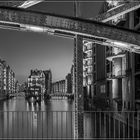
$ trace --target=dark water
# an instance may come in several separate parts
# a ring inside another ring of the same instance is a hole
[[[74,101],[65,99],[61,100],[60,99],[56,100],[57,99],[46,101],[47,102],[41,101],[43,102],[34,104],[33,100],[28,101],[23,97],[16,97],[9,100],[4,101],[0,101],[0,139],[7,138],[13,138],[11,139],[20,138],[43,138],[47,139],[57,138],[64,139],[69,138],[73,138],[74,136]],[[94,112],[88,112],[84,113],[84,137],[88,139],[91,138],[107,138],[105,139],[112,138],[132,138],[137,137],[138,139],[140,135],[139,131],[127,126],[127,125],[108,117],[109,116],[105,113],[97,112],[92,111]],[[138,124],[137,127],[139,127],[140,122],[134,124]],[[132,119],[129,117],[130,120],[134,120]]]
[[[74,105],[72,100],[51,100],[46,102],[42,101],[41,103],[36,103],[36,104],[30,100],[30,101],[25,100],[24,97],[16,97],[6,101],[0,102],[0,137],[3,138],[72,138],[73,136],[73,113]]]

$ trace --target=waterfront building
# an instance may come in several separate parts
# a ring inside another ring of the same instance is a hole
[[[52,84],[52,93],[66,93],[65,88],[65,80],[59,80],[61,81],[57,81],[53,83]]]
[[[71,70],[71,77],[72,89],[72,93],[74,94],[75,93],[74,84],[75,86],[74,73],[74,65],[72,65]]]
[[[45,76],[43,71],[42,70],[34,69],[36,70],[31,70],[30,75],[28,78],[28,92],[34,95],[38,95],[39,94],[44,95],[45,91]]]
[[[12,69],[11,69],[9,65],[7,65],[6,61],[2,60],[0,60],[0,98],[2,99],[11,97],[10,96],[10,94],[14,94],[15,92],[15,80],[16,82],[15,74]]]
[[[3,68],[4,66],[3,71],[3,93],[5,97],[7,94],[7,85],[6,87],[7,83],[7,66],[6,61],[3,61]]]
[[[51,93],[52,79],[52,74],[51,70],[47,70],[43,71],[43,72],[45,76],[45,94],[50,94]]]
[[[18,79],[15,83],[15,93],[19,93],[20,91],[20,86],[21,86],[19,82],[18,83]]]
[[[23,82],[25,83],[19,84],[19,92],[26,92],[28,89],[28,82]]]
[[[2,60],[0,60],[0,99],[3,98],[4,94],[3,95],[4,82],[4,66],[2,62]]]
[[[110,104],[111,110],[117,111],[121,111],[140,110],[140,82],[140,70],[139,66],[140,62],[140,55],[132,53],[126,50],[122,50],[117,48],[109,47],[105,46],[106,70],[106,91],[107,89],[106,95],[107,93],[110,99]],[[108,24],[111,24],[116,26],[135,30],[139,31],[140,27],[140,9],[134,11],[129,13],[113,19],[113,20],[108,22]],[[103,12],[105,12],[120,5],[120,3],[119,2],[113,3],[113,1],[108,2],[107,0],[106,2],[106,9],[104,5],[102,11]]]
[[[103,45],[97,44],[95,42],[84,39],[83,42],[83,57],[84,55],[83,62],[83,88],[85,99],[87,99],[87,103],[96,105],[102,109],[107,109],[115,111],[120,111],[120,112],[133,110],[140,110],[140,54],[135,54],[123,49],[120,49]],[[120,27],[140,31],[140,8],[133,11],[115,18],[107,23],[113,25]],[[110,0],[106,0],[103,4],[98,14],[101,14],[112,10],[124,3],[123,1],[119,2],[119,1]],[[86,7],[84,4],[79,2],[77,5],[75,13],[77,17],[81,17],[89,19],[95,19],[92,17],[92,13],[87,14],[89,10],[85,13],[82,13]]]
[[[65,78],[65,92],[68,93],[72,93],[72,78],[71,73],[68,73]]]

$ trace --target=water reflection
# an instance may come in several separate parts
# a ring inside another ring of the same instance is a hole
[[[30,100],[26,100],[22,97],[14,97],[14,98],[9,100],[3,101],[0,102],[0,110],[3,111],[70,111],[74,110],[74,107],[73,100],[54,100],[46,101],[42,100],[42,102],[38,103],[36,103]]]
[[[3,138],[55,138],[59,138],[57,137],[64,138],[72,138],[73,134],[72,129],[73,131],[73,122],[72,118],[73,112],[71,112],[74,108],[73,107],[73,101],[67,100],[51,100],[46,102],[42,101],[41,103],[37,103],[30,101],[26,100],[22,97],[16,97],[14,98],[6,101],[0,102],[0,111],[1,109],[0,116],[0,137]]]

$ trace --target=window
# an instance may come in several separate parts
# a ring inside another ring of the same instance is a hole
[[[107,97],[109,97],[110,89],[110,83],[111,82],[107,81]]]
[[[86,45],[83,45],[83,51],[86,51],[87,47]]]
[[[92,72],[92,66],[90,67],[88,67],[88,74],[91,74]]]
[[[124,100],[124,108],[126,108],[126,102]]]
[[[128,109],[132,108],[131,107],[131,105],[129,101],[128,102]]]
[[[87,51],[88,50],[92,49],[92,43],[88,43],[87,47]]]
[[[87,52],[87,56],[88,58],[92,57],[92,51],[88,51],[90,52]]]
[[[96,53],[96,47],[94,45],[93,50],[93,52]]]
[[[105,93],[105,85],[101,85],[100,87],[100,91],[101,93]]]
[[[92,65],[92,59],[88,59],[87,65],[88,63],[88,65]]]
[[[96,85],[94,85],[94,95],[96,95]]]
[[[88,78],[88,84],[92,84],[92,75],[89,75]]]
[[[86,65],[86,60],[83,60],[83,65]]]

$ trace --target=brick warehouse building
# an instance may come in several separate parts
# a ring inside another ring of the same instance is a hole
[[[103,109],[107,109],[115,111],[140,110],[140,91],[139,93],[140,83],[140,55],[138,54],[131,53],[126,50],[121,50],[117,48],[109,47],[97,44],[88,40],[83,40],[83,52],[84,56],[83,61],[83,86],[85,99],[89,105],[93,104]],[[108,24],[112,24],[117,26],[129,29],[133,29],[139,31],[140,27],[140,9],[134,11],[113,19],[113,20],[108,22]],[[99,14],[109,11],[123,4],[116,1],[106,0],[100,10]],[[86,18],[83,12],[84,7],[86,10],[86,6],[82,3],[77,3],[77,16]],[[87,17],[88,19],[91,18],[92,20],[92,17]]]
[[[3,99],[8,98],[13,94],[16,92],[16,86],[15,88],[16,82],[15,74],[11,68],[7,63],[6,61],[0,59],[0,100]]]
[[[45,94],[50,94],[51,93],[52,79],[52,74],[51,70],[47,70],[43,71],[43,72],[45,76]]]
[[[104,57],[106,58],[105,65],[105,77],[104,83],[106,96],[109,97],[111,110],[119,111],[136,110],[140,110],[140,94],[139,90],[140,86],[140,71],[139,67],[140,59],[140,55],[138,54],[131,53],[125,50],[121,50],[117,48],[109,47],[106,46],[104,52]],[[140,25],[139,27],[140,17],[140,9],[134,11],[119,17],[113,20],[108,22],[108,24],[112,24],[117,26],[120,27],[137,30],[138,32]],[[100,12],[101,13],[111,9],[123,3],[115,2],[108,2],[107,0],[107,2],[102,8]],[[100,93],[102,90],[102,86],[104,85],[100,85]]]
[[[65,93],[65,80],[59,80],[61,81],[57,81],[53,83],[52,84],[52,93]]]

